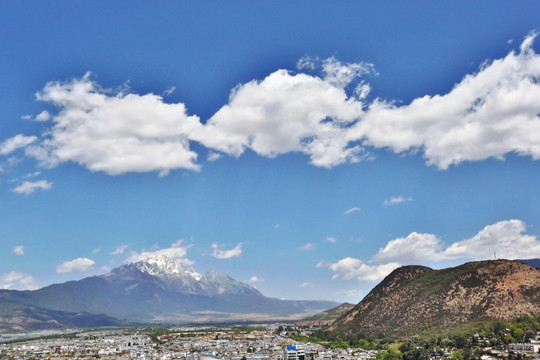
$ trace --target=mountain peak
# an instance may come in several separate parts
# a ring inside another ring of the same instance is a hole
[[[431,328],[438,331],[469,322],[485,319],[504,319],[540,313],[540,270],[529,265],[507,260],[488,260],[466,263],[457,267],[435,270],[421,266],[406,266],[396,269],[379,284],[359,303],[350,311],[331,324],[330,330],[337,336],[348,336],[352,334],[390,334],[406,337]]]
[[[161,255],[154,255],[135,262],[130,263],[139,270],[154,276],[166,277],[187,275],[198,281],[202,278],[202,275],[198,273],[193,269],[185,266],[178,259]]]

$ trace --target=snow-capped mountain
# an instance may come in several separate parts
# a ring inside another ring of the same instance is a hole
[[[87,312],[93,314],[102,314],[129,321],[188,322],[276,319],[298,319],[336,306],[337,303],[329,301],[308,301],[282,300],[265,297],[256,289],[245,283],[237,281],[225,274],[210,270],[202,274],[183,264],[177,259],[164,256],[153,256],[123,265],[104,275],[89,277],[81,280],[52,285],[33,291],[16,291],[0,290],[0,307],[5,303],[18,303],[35,306],[46,309],[74,312]]]
[[[136,262],[131,262],[136,268],[151,275],[163,277],[176,277],[181,278],[190,277],[197,281],[201,280],[202,275],[196,272],[194,269],[185,267],[180,261],[180,260],[162,255],[158,255],[154,256],[151,256],[143,260]]]
[[[152,256],[142,260],[124,265],[114,272],[123,272],[136,270],[148,274],[161,280],[167,290],[183,294],[211,296],[222,295],[239,295],[262,296],[259,291],[247,284],[235,280],[225,274],[216,271],[212,269],[203,274],[198,273],[193,269],[182,264],[180,260],[162,255]]]

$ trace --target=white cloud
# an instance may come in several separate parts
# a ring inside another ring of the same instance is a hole
[[[374,68],[372,64],[364,63],[355,63],[343,64],[332,56],[331,58],[325,59],[322,64],[324,80],[340,88],[343,88],[352,82],[356,78],[364,74],[374,73]]]
[[[4,273],[0,274],[0,289],[21,290],[34,290],[39,288],[38,282],[32,275],[15,271],[12,271],[8,273]]]
[[[20,246],[14,246],[12,250],[12,253],[19,256],[23,256],[25,253],[25,251],[24,246],[18,245]]]
[[[56,268],[56,273],[82,272],[91,270],[95,262],[88,258],[79,258],[59,264]]]
[[[29,181],[25,181],[20,185],[12,189],[12,191],[16,193],[28,195],[32,193],[36,190],[38,189],[47,190],[51,189],[53,183],[45,180],[42,180],[33,182]]]
[[[385,247],[379,250],[371,259],[376,262],[393,261],[397,261],[403,264],[417,264],[442,260],[441,256],[444,245],[442,241],[433,234],[423,234],[414,232],[403,238],[397,238],[390,241],[388,243]]]
[[[386,206],[399,204],[404,202],[408,202],[413,200],[412,197],[405,197],[401,196],[393,197],[393,196],[385,200],[384,203],[385,207]]]
[[[234,248],[227,250],[221,250],[219,249],[219,245],[216,243],[212,244],[212,256],[219,259],[229,259],[235,257],[239,257],[242,253],[242,244],[240,241]]]
[[[19,134],[15,136],[6,140],[0,144],[0,155],[6,155],[20,148],[23,148],[37,140],[37,136],[26,136]]]
[[[92,254],[96,254],[100,252],[101,250],[100,248],[96,248],[91,251]]]
[[[45,110],[36,116],[35,120],[38,121],[45,121],[49,120],[51,116],[50,115],[48,112],[48,111]]]
[[[212,162],[217,160],[221,158],[223,156],[219,153],[215,152],[209,152],[207,159],[207,161],[208,161]]]
[[[293,74],[285,70],[279,70],[271,74],[261,81],[253,81],[240,85],[232,91],[229,102],[210,118],[204,127],[194,131],[193,137],[207,147],[236,156],[241,155],[246,149],[250,149],[261,155],[271,157],[290,152],[301,152],[309,155],[312,164],[328,168],[346,161],[358,161],[365,156],[361,148],[355,146],[347,148],[347,141],[343,141],[346,129],[356,120],[364,105],[356,99],[348,96],[344,88],[345,82],[351,78],[341,74],[348,72],[340,69],[357,68],[361,64],[345,65],[330,61],[333,65],[325,79],[301,73]]]
[[[540,96],[540,56],[536,55],[531,47],[535,34],[531,34],[523,41],[519,53],[511,52],[505,57],[483,65],[477,73],[468,75],[447,94],[421,97],[401,106],[378,99],[366,105],[363,101],[370,89],[369,84],[361,82],[356,88],[354,96],[348,96],[344,88],[360,75],[373,71],[371,66],[364,64],[342,64],[333,57],[324,61],[322,77],[290,73],[284,70],[274,72],[260,82],[254,81],[239,86],[232,92],[229,104],[221,108],[209,121],[198,138],[205,145],[239,157],[247,147],[263,156],[274,156],[288,152],[302,152],[310,156],[312,165],[331,167],[347,161],[358,161],[367,156],[366,148],[389,148],[398,153],[411,150],[421,151],[429,164],[443,168],[466,161],[477,161],[492,157],[501,158],[510,151],[540,159],[540,104],[537,100]],[[304,59],[298,63],[298,68],[312,68],[313,59]]]
[[[194,163],[198,155],[189,149],[189,133],[201,126],[198,116],[188,116],[184,104],[165,104],[160,96],[153,94],[140,95],[136,94],[112,93],[100,87],[87,76],[64,83],[54,82],[48,83],[41,92],[37,94],[38,99],[49,102],[60,108],[60,112],[52,118],[54,125],[46,134],[46,138],[42,143],[41,152],[35,151],[29,155],[41,155],[40,161],[52,164],[60,162],[72,161],[85,166],[92,171],[102,171],[113,176],[128,172],[146,172],[158,170],[164,176],[168,171],[180,168],[198,170],[200,166]]]
[[[264,279],[262,278],[260,278],[256,276],[252,276],[249,280],[249,282],[253,283],[264,282]]]
[[[21,116],[21,119],[26,120],[30,120],[32,119],[32,115],[28,115],[30,114]]]
[[[350,214],[354,212],[360,211],[362,209],[359,207],[353,207],[345,211],[344,212],[343,214],[348,215],[346,214]]]
[[[305,56],[298,60],[296,64],[296,68],[299,70],[309,70],[313,71],[318,66],[316,65],[320,62],[319,58],[315,57]]]
[[[354,141],[362,139],[364,146],[387,147],[397,153],[413,149],[421,150],[428,164],[435,165],[441,169],[446,169],[451,165],[467,161],[478,161],[493,157],[501,159],[508,153],[512,152],[522,155],[528,155],[535,159],[540,159],[540,103],[538,99],[540,95],[540,56],[536,55],[531,47],[536,34],[531,34],[525,38],[518,53],[510,52],[506,57],[484,64],[478,73],[465,76],[449,93],[443,95],[425,96],[414,100],[408,105],[400,106],[379,100],[374,101],[366,112],[347,134],[349,140]]]
[[[300,250],[305,251],[311,251],[315,249],[316,247],[317,246],[313,243],[306,243],[300,247]]]
[[[327,241],[331,243],[336,243],[338,242],[337,238],[336,238],[332,236],[327,236],[326,238],[326,242]]]
[[[123,245],[119,245],[111,254],[112,255],[119,255],[123,254],[128,247],[128,245],[122,244]]]
[[[347,257],[335,263],[326,264],[320,263],[316,265],[319,267],[326,266],[336,273],[333,277],[333,279],[356,280],[365,281],[378,281],[382,279],[392,271],[401,265],[397,263],[390,263],[379,265],[367,265],[357,258]]]
[[[19,147],[26,147],[26,154],[49,166],[68,161],[76,162],[93,171],[102,171],[114,175],[130,172],[160,171],[161,176],[174,169],[200,170],[196,153],[190,149],[190,141],[196,141],[210,149],[208,161],[215,159],[217,152],[239,156],[249,149],[263,156],[273,157],[290,152],[305,153],[314,166],[329,168],[347,162],[354,162],[371,158],[370,149],[387,148],[397,153],[421,152],[428,164],[444,169],[465,161],[478,161],[490,158],[503,159],[508,152],[540,159],[540,55],[535,54],[532,45],[536,34],[530,34],[523,41],[518,52],[513,51],[503,58],[484,63],[477,73],[467,75],[446,94],[425,95],[403,105],[399,101],[367,100],[371,87],[361,76],[374,73],[373,65],[364,63],[342,63],[334,58],[322,60],[307,57],[300,59],[297,65],[299,70],[321,69],[319,76],[278,70],[261,79],[242,84],[231,91],[229,101],[203,125],[197,116],[188,114],[183,103],[169,104],[156,94],[142,95],[104,90],[87,76],[64,83],[50,82],[38,95],[38,99],[51,103],[61,110],[52,119],[52,127],[46,130],[39,145],[29,146],[36,138],[19,135],[0,144],[0,154],[7,154]]]
[[[166,96],[172,95],[176,89],[176,88],[177,87],[173,86],[169,88],[164,91],[163,94]]]
[[[314,284],[310,282],[303,282],[299,284],[299,287],[302,288],[311,288],[315,287],[315,284]]]
[[[535,236],[525,234],[526,225],[523,221],[514,219],[499,222],[486,226],[471,238],[456,242],[445,248],[443,241],[432,234],[420,234],[413,232],[405,238],[399,238],[392,240],[372,257],[372,261],[378,262],[389,261],[395,261],[405,264],[416,264],[458,259],[477,260],[483,260],[492,259],[495,251],[498,258],[512,259],[540,257],[540,242]]]
[[[181,263],[185,265],[192,265],[194,262],[186,257],[187,255],[187,251],[192,245],[183,246],[183,238],[173,243],[170,248],[159,249],[152,251],[143,250],[139,253],[135,252],[131,253],[129,258],[124,263],[135,263],[140,261],[144,261],[150,258],[158,256],[162,256],[176,259]]]
[[[525,234],[526,229],[526,225],[522,220],[511,219],[513,220],[501,221],[485,227],[471,238],[458,242],[454,243],[444,251],[443,256],[447,258],[469,258],[477,260],[492,259],[495,251],[498,258],[511,259],[535,258],[540,257],[540,242],[536,236]]]

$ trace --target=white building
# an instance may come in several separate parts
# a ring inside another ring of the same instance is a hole
[[[284,350],[284,360],[305,360],[305,353],[304,346],[302,345],[288,345]]]

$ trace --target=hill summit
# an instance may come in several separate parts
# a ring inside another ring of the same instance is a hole
[[[382,337],[388,335],[413,335],[432,329],[443,330],[472,321],[490,319],[506,319],[524,315],[533,315],[540,314],[540,270],[530,265],[507,260],[492,260],[466,263],[460,266],[440,270],[436,270],[423,266],[404,266],[395,270],[380,283],[359,303],[350,311],[343,315],[331,325],[330,330],[334,336],[344,337],[361,335],[369,337]]]

